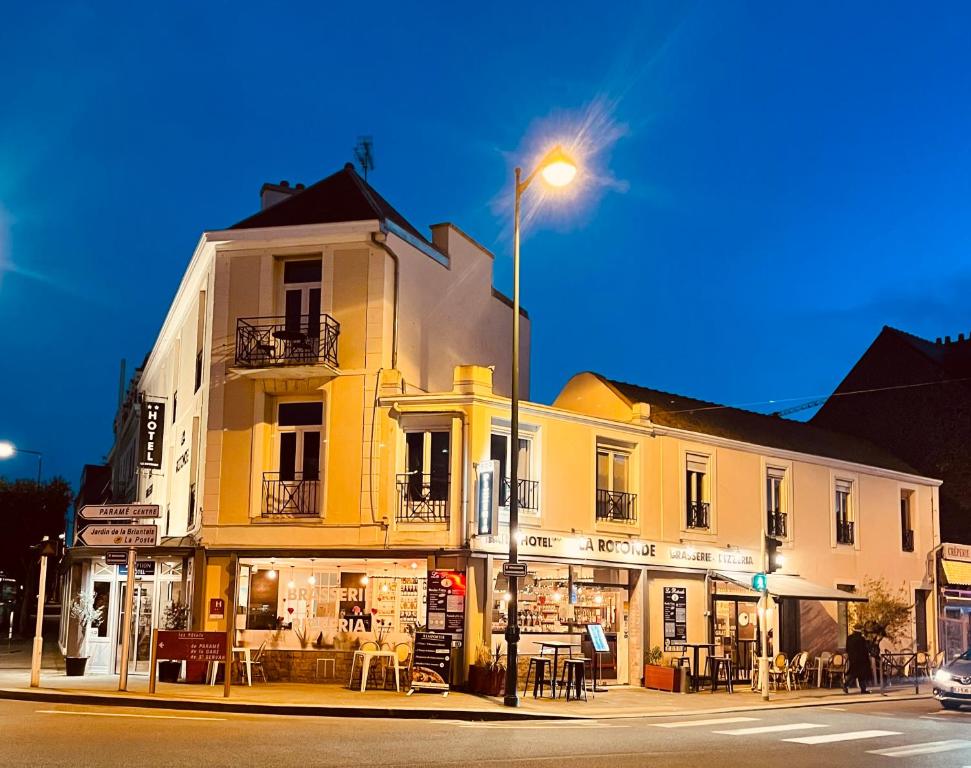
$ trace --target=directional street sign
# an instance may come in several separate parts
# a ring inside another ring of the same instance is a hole
[[[506,576],[511,576],[526,577],[528,573],[527,563],[523,562],[510,563],[505,561],[502,565],[502,573]]]
[[[151,547],[156,545],[158,534],[158,525],[133,525],[115,524],[99,525],[88,525],[81,531],[78,537],[80,544],[95,547],[120,547],[129,548],[142,546]]]
[[[121,505],[87,505],[81,508],[79,515],[83,520],[112,520],[136,518],[160,518],[160,506],[155,504],[123,504]]]

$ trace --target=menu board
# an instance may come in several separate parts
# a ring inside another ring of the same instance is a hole
[[[465,572],[449,570],[433,570],[428,575],[426,621],[429,632],[443,632],[453,635],[457,635],[456,639],[460,639],[464,633],[466,592],[467,586]]]
[[[686,619],[687,609],[686,602],[686,587],[663,587],[663,596],[664,651],[670,651],[682,648],[687,640]]]
[[[587,624],[587,630],[595,651],[604,653],[608,653],[610,650],[602,624]]]
[[[452,637],[448,634],[427,632],[415,632],[414,656],[412,668],[412,689],[431,689],[448,691],[450,686]]]

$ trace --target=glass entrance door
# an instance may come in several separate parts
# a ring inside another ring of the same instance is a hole
[[[132,615],[130,619],[132,631],[129,658],[129,673],[149,673],[150,650],[155,598],[155,583],[150,581],[136,581],[134,589]],[[127,583],[121,582],[120,593],[118,645],[116,656],[116,672],[120,671],[122,628],[126,620],[125,613],[127,590]]]
[[[757,601],[750,599],[716,597],[714,604],[715,608],[714,623],[714,641],[716,645],[716,653],[732,659],[736,677],[741,680],[750,679],[757,634]]]

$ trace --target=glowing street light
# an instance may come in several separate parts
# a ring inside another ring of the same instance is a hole
[[[540,174],[546,183],[554,187],[564,187],[573,181],[577,172],[577,165],[560,146],[556,146],[545,156],[531,173],[523,181],[521,167],[515,168],[513,283],[513,328],[510,445],[519,446],[519,363],[520,329],[520,213],[522,196],[536,175]],[[506,638],[507,646],[507,663],[504,705],[514,707],[519,706],[518,687],[518,644],[520,637],[518,622],[518,576],[509,574],[509,581]],[[510,450],[509,543],[509,563],[517,563],[520,540],[518,528],[518,450]]]
[[[29,454],[38,457],[38,463],[37,486],[39,487],[41,483],[42,473],[42,461],[43,453],[36,451],[18,448],[8,441],[0,441],[0,460],[11,458],[18,454]]]
[[[4,459],[12,457],[16,452],[16,450],[13,445],[9,442],[3,441],[5,442],[0,442],[0,459]]]

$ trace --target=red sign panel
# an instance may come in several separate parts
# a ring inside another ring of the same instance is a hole
[[[224,660],[226,655],[226,632],[199,632],[168,630],[158,630],[157,635],[156,657],[161,660],[214,661]]]
[[[210,598],[209,607],[209,618],[214,620],[224,618],[225,612],[225,600],[222,598]]]

